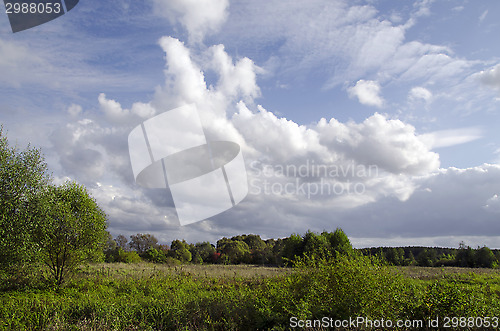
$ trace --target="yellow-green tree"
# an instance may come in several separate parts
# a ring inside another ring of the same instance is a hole
[[[97,204],[84,187],[73,182],[68,182],[60,186],[49,186],[36,197],[34,218],[35,224],[34,238],[40,248],[40,259],[47,266],[57,285],[62,283],[66,275],[83,262],[100,259],[108,237],[106,215]]]
[[[33,229],[31,202],[36,195],[50,182],[46,164],[40,150],[28,146],[24,151],[15,147],[11,147],[2,127],[0,125],[0,268],[11,272],[13,267],[24,266],[36,258],[37,249],[36,244],[31,236]]]

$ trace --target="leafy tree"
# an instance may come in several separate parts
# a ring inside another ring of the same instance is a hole
[[[36,242],[32,239],[33,227],[31,202],[38,193],[50,183],[50,177],[47,172],[47,166],[40,150],[28,146],[23,152],[14,147],[10,147],[2,126],[0,127],[0,268],[9,269],[15,265],[22,265],[35,259],[38,250]]]
[[[341,228],[337,228],[334,232],[328,235],[328,239],[330,243],[330,249],[336,254],[344,255],[348,255],[353,253],[353,249],[349,239],[347,235],[345,233]]]
[[[169,255],[174,258],[182,262],[190,262],[192,259],[192,255],[189,249],[189,245],[185,240],[179,241],[181,240],[174,240],[171,245],[171,247],[169,251]]]
[[[469,246],[466,246],[462,241],[459,246],[459,249],[456,256],[456,265],[460,267],[474,267],[475,261],[474,253],[473,249]]]
[[[303,246],[304,254],[306,254],[310,257],[325,257],[329,249],[330,245],[327,238],[323,235],[319,235],[311,231],[307,231],[303,238]]]
[[[207,263],[212,261],[213,254],[215,253],[215,247],[211,244],[208,242],[200,242],[195,244],[191,252],[193,256],[193,261],[195,256],[199,256],[203,262]]]
[[[244,241],[236,240],[228,242],[221,247],[221,252],[226,258],[228,263],[234,264],[248,262],[250,255],[250,250],[247,244]]]
[[[158,240],[151,234],[145,234],[139,233],[135,235],[131,235],[130,238],[129,247],[134,250],[140,255],[144,254],[148,249],[157,247]]]
[[[120,246],[117,250],[116,258],[114,262],[135,263],[139,262],[143,259],[138,255],[136,251],[125,251]]]
[[[162,250],[160,250],[152,247],[148,249],[145,254],[144,253],[146,259],[152,262],[157,263],[162,263],[166,262],[166,259],[167,257]]]
[[[37,195],[34,214],[35,222],[34,238],[40,247],[41,259],[49,269],[57,284],[61,284],[68,273],[84,261],[95,260],[102,251],[108,238],[108,234],[106,230],[106,216],[84,187],[73,182],[68,182],[61,186],[48,186],[47,189]]]
[[[387,261],[392,264],[397,266],[404,265],[404,251],[402,247],[397,248],[393,247],[389,247],[386,252],[385,256]]]
[[[226,244],[231,242],[232,240],[233,239],[231,239],[224,237],[220,239],[219,239],[216,244],[217,249],[219,252],[221,248]],[[234,240],[238,240],[239,239],[234,239]]]
[[[283,257],[288,260],[290,261],[295,260],[295,259],[303,254],[303,240],[301,236],[297,234],[292,234],[291,236],[285,239],[284,240]]]
[[[117,252],[118,247],[116,241],[112,238],[111,234],[107,231],[107,235],[106,246],[104,252],[105,258],[105,262],[114,262],[115,260],[115,256]]]
[[[433,249],[423,249],[419,254],[417,258],[417,259],[419,266],[423,266],[428,267],[433,266],[435,261],[436,261],[436,251]]]
[[[488,247],[484,246],[485,247],[479,248],[477,249],[474,255],[475,261],[475,265],[476,267],[489,268],[496,266],[497,262],[494,254]]]
[[[261,238],[259,235],[251,234],[250,235],[246,235],[243,240],[249,247],[250,250],[254,251],[263,250],[266,248],[266,244]]]
[[[115,239],[115,241],[118,247],[122,248],[124,251],[128,250],[128,248],[127,244],[128,240],[124,235],[120,234]]]
[[[410,249],[408,256],[408,257],[405,261],[405,265],[414,265],[418,262],[415,259],[413,252]]]

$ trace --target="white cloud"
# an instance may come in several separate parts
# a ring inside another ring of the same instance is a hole
[[[256,195],[250,197],[248,203],[265,204],[271,201],[279,208],[289,208],[292,201],[301,205],[317,208],[324,204],[340,209],[351,209],[389,197],[403,201],[409,199],[418,187],[413,176],[424,176],[437,171],[439,164],[438,155],[430,151],[419,139],[413,126],[375,114],[361,123],[322,120],[315,124],[305,126],[277,116],[260,105],[254,113],[249,107],[261,92],[255,80],[260,70],[251,60],[245,58],[234,61],[221,46],[214,46],[197,53],[176,39],[164,36],[159,42],[166,54],[165,85],[157,89],[151,103],[136,103],[129,109],[123,108],[120,103],[101,94],[97,97],[101,110],[90,119],[77,119],[55,131],[51,139],[63,172],[82,182],[95,186],[94,191],[112,217],[112,227],[117,231],[121,228],[131,229],[128,222],[134,220],[134,227],[155,228],[175,226],[176,222],[171,201],[161,195],[134,186],[128,155],[126,137],[131,128],[154,114],[188,103],[195,103],[198,107],[209,139],[229,139],[240,143],[248,166],[253,160],[273,166],[286,165],[300,166],[310,162],[329,167],[339,167],[347,172],[338,176],[324,178],[324,184],[342,190],[342,194],[329,193],[310,196],[301,193],[272,196]],[[295,186],[296,176],[269,178],[270,183]],[[376,172],[362,175],[349,173],[349,169],[367,169],[375,166]],[[205,71],[216,72],[215,84],[208,86],[205,80]],[[308,176],[298,179],[316,184],[319,178]],[[354,187],[363,188],[363,194],[348,194]],[[263,178],[249,170],[249,180]],[[140,211],[146,210],[148,205],[153,209],[148,215],[141,215]],[[226,228],[229,224],[222,218],[218,218]],[[239,213],[246,209],[242,207],[231,212]],[[247,224],[243,223],[230,226],[238,228]],[[261,217],[269,217],[269,213],[263,213]],[[249,216],[244,214],[242,220]]]
[[[197,42],[201,42],[206,34],[216,32],[220,27],[227,17],[227,11],[229,4],[229,0],[154,0],[154,12],[167,18],[173,23],[179,22],[186,28],[189,34],[190,41]]]
[[[432,93],[427,89],[423,87],[414,87],[410,90],[409,95],[410,102],[411,101],[422,100],[426,102],[429,102],[432,98]]]
[[[430,149],[453,146],[466,143],[480,139],[484,136],[481,129],[476,127],[472,127],[470,128],[453,129],[447,130],[442,130],[420,135],[419,139],[427,145]]]
[[[341,151],[349,157],[364,165],[374,164],[387,171],[397,174],[403,173],[409,175],[424,174],[436,171],[439,166],[439,156],[435,153],[429,151],[428,147],[423,144],[416,134],[414,127],[399,120],[389,120],[384,116],[377,113],[358,124],[351,122],[344,124],[332,118],[329,122],[322,120],[318,123],[318,129],[321,135],[321,142],[333,150]]]
[[[488,70],[479,72],[479,75],[481,82],[486,85],[494,88],[500,91],[500,64],[499,64],[494,67]]]
[[[123,109],[121,105],[116,100],[107,99],[105,94],[101,93],[98,98],[100,109],[104,114],[107,120],[116,125],[129,125],[134,123],[138,123],[142,119],[146,119],[154,115],[156,111],[152,105],[148,103],[142,103],[138,102],[133,104],[131,109]]]
[[[350,97],[357,97],[360,103],[370,106],[374,106],[380,108],[384,105],[384,99],[380,95],[381,90],[380,86],[378,82],[369,80],[370,81],[363,80],[359,80],[355,86],[349,88],[348,91]]]
[[[326,90],[346,84],[353,85],[361,79],[371,79],[386,87],[386,82],[397,80],[402,83],[418,81],[420,85],[436,84],[435,92],[441,84],[459,84],[467,74],[473,73],[472,67],[478,63],[456,56],[450,47],[408,39],[408,29],[417,28],[420,18],[429,14],[433,1],[418,1],[405,14],[408,18],[402,23],[393,23],[385,19],[374,4],[355,5],[347,1],[291,1],[287,2],[256,0],[246,4],[238,3],[238,10],[232,11],[223,31],[219,34],[223,40],[253,56],[257,63],[266,63],[270,71],[281,81],[292,80],[315,73],[314,77]],[[270,46],[275,50],[270,58],[261,57]]]

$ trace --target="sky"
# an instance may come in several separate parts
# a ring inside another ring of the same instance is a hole
[[[355,247],[415,245],[457,247],[461,241],[474,247],[500,248],[500,52],[500,2],[495,0],[463,1],[314,0],[308,1],[261,1],[197,0],[107,1],[82,0],[72,11],[48,23],[13,34],[6,14],[0,14],[0,118],[11,144],[24,149],[28,143],[42,149],[56,185],[71,179],[86,186],[108,216],[110,234],[153,233],[163,244],[179,239],[216,242],[219,238],[254,233],[265,239],[286,237],[293,233],[332,231],[341,226]],[[208,141],[227,140],[239,143],[247,171],[249,192],[240,204],[206,220],[181,227],[170,191],[144,188],[135,182],[126,138],[133,129],[150,118],[189,103],[197,107]]]

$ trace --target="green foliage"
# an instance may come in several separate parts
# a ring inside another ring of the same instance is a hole
[[[248,262],[250,257],[250,249],[247,244],[243,241],[235,240],[236,241],[231,240],[223,245],[220,249],[220,251],[227,260],[225,262],[228,264],[235,264]]]
[[[303,238],[302,242],[303,248],[303,254],[309,256],[324,257],[330,249],[330,244],[327,238],[323,235],[319,235],[311,231],[307,231]]]
[[[33,203],[34,207],[34,218],[35,228],[33,236],[40,248],[40,260],[47,265],[56,283],[60,285],[67,274],[80,264],[86,261],[96,261],[105,246],[106,241],[109,237],[106,228],[106,216],[83,186],[70,182],[60,186],[48,186],[44,191],[39,193]]]
[[[292,235],[284,240],[283,256],[286,260],[291,261],[292,261],[303,254],[303,240],[301,236],[297,234],[292,234]]]
[[[118,248],[117,257],[117,258],[114,262],[134,263],[136,263],[142,261],[141,257],[140,257],[136,251],[125,251],[121,248]]]
[[[353,253],[353,249],[349,239],[348,240],[348,236],[344,233],[342,229],[338,228],[337,228],[332,235],[327,233],[325,234],[327,237],[330,243],[331,251],[336,252],[335,255],[348,255],[352,253]]]
[[[475,259],[475,265],[476,267],[489,268],[495,267],[497,263],[496,258],[494,254],[488,247],[484,246],[485,247],[479,248],[477,249],[474,255]]]
[[[19,266],[34,260],[37,253],[37,246],[31,236],[33,229],[31,201],[51,180],[47,172],[47,166],[40,150],[28,146],[23,152],[9,145],[8,140],[4,133],[2,125],[0,128],[0,268],[11,271],[14,266]]]
[[[436,252],[433,250],[425,249],[418,255],[417,260],[420,266],[424,266],[429,267],[434,265],[434,261],[436,260]]]
[[[208,242],[202,242],[200,243],[196,243],[190,250],[193,257],[193,261],[196,263],[209,263],[212,262],[212,257],[215,252],[216,251],[214,246]],[[201,262],[200,261],[201,258]]]
[[[182,262],[190,262],[192,259],[192,254],[189,249],[190,249],[190,247],[188,243],[184,240],[182,241],[178,240],[174,240],[171,245],[171,247],[169,251],[169,256],[173,258]]]
[[[342,255],[333,259],[299,258],[292,273],[289,269],[276,275],[263,278],[256,273],[260,268],[250,268],[255,274],[244,278],[232,273],[234,267],[218,266],[226,274],[206,276],[215,266],[195,266],[165,267],[144,264],[134,265],[117,264],[106,271],[104,266],[87,267],[57,290],[10,291],[0,294],[0,330],[252,330],[286,330],[290,328],[290,317],[294,316],[301,319],[319,319],[325,316],[335,319],[347,319],[361,316],[368,319],[419,320],[426,322],[437,317],[496,316],[500,315],[500,303],[497,291],[500,287],[500,278],[498,274],[477,275],[471,274],[440,276],[433,280],[405,277],[394,268],[380,265],[375,258]]]
[[[149,261],[156,263],[165,263],[167,257],[164,252],[155,248],[149,248],[144,255],[144,258],[148,260]]]

